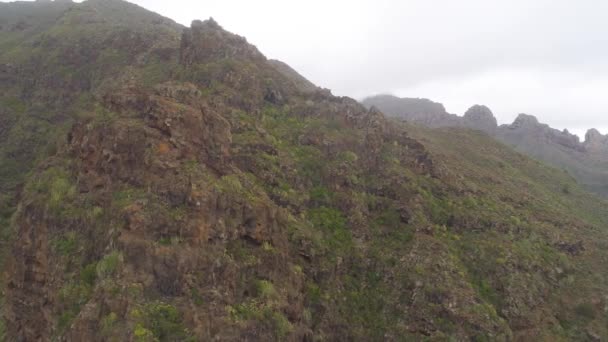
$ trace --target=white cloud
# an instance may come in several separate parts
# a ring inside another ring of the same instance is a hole
[[[498,69],[463,77],[454,77],[425,82],[407,88],[395,90],[394,95],[407,97],[419,94],[433,94],[436,101],[443,103],[448,111],[462,115],[472,104],[486,104],[491,108],[500,123],[511,123],[518,113],[526,113],[535,115],[542,121],[558,129],[567,128],[583,137],[587,128],[594,127],[607,131],[608,122],[605,115],[608,111],[608,97],[605,93],[608,89],[608,77],[604,75],[593,77],[584,73],[569,72],[552,69],[530,69],[516,68],[514,69]]]

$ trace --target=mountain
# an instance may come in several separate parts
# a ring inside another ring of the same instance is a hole
[[[512,124],[498,126],[497,121],[488,107],[479,105],[474,105],[461,117],[446,112],[443,105],[424,99],[400,98],[389,95],[379,95],[364,99],[363,104],[368,108],[373,106],[392,117],[434,128],[439,127],[465,127],[483,131],[497,139],[523,153],[540,160],[554,167],[566,170],[574,176],[576,180],[588,190],[603,196],[608,196],[608,136],[604,136],[594,129],[589,130],[583,143],[577,137],[566,130],[560,131],[539,122],[536,117],[521,113]],[[429,103],[433,103],[433,110],[429,110]]]
[[[362,102],[367,108],[374,107],[379,108],[384,113],[390,117],[401,118],[405,119],[409,121],[419,123],[429,127],[460,126],[460,119],[457,115],[447,113],[443,105],[427,99],[415,98],[400,98],[390,95],[378,95],[376,96],[367,98]]]
[[[217,341],[544,340],[600,340],[608,338],[607,298],[607,203],[582,189],[569,174],[535,161],[481,133],[461,128],[428,129],[388,118],[381,112],[314,86],[284,64],[269,60],[244,38],[228,32],[211,19],[184,27],[142,8],[119,0],[91,0],[80,3],[48,2],[0,4],[0,13],[15,13],[2,18],[0,64],[1,152],[3,289],[0,335],[8,341]],[[471,120],[491,121],[481,106],[467,114]],[[603,142],[594,136],[594,146]]]

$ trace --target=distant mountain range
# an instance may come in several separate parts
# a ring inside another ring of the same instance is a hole
[[[535,116],[520,113],[512,124],[498,125],[495,117],[488,107],[481,105],[474,105],[465,112],[463,116],[448,113],[442,104],[421,98],[401,98],[390,95],[378,95],[364,99],[363,104],[367,107],[376,107],[387,115],[433,128],[442,127],[464,127],[483,131],[506,144],[512,146],[519,151],[556,167],[567,170],[578,182],[591,191],[608,197],[608,136],[600,134],[596,129],[590,129],[585,136],[585,140],[581,142],[578,136],[571,134],[566,130],[560,131],[540,122]]]

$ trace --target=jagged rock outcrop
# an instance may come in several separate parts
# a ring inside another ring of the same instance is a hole
[[[585,152],[585,148],[577,136],[570,133],[566,130],[562,131],[556,130],[545,124],[541,124],[535,116],[524,114],[519,114],[515,120],[511,125],[505,125],[501,126],[502,130],[497,134],[509,143],[515,144],[517,140],[525,140],[532,138],[537,139],[546,143],[559,145],[572,150],[580,152]]]
[[[540,128],[540,124],[538,120],[535,116],[530,115],[521,113],[516,118],[509,128],[514,129],[527,129],[531,130],[535,129]]]
[[[584,144],[587,149],[591,151],[597,151],[608,152],[608,135],[603,135],[596,129],[591,129],[586,132]]]
[[[250,61],[264,61],[267,59],[252,45],[247,43],[246,39],[237,35],[228,32],[222,29],[220,25],[212,18],[204,21],[196,20],[192,22],[191,27],[184,30],[181,41],[180,60],[183,64],[190,65],[197,63],[203,63],[207,61],[228,58],[242,59]]]

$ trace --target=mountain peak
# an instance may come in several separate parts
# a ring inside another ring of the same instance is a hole
[[[488,132],[494,131],[498,126],[497,121],[492,112],[487,106],[481,105],[476,104],[468,109],[463,116],[466,126]]]
[[[585,140],[588,141],[590,141],[603,137],[603,136],[597,129],[593,128],[592,128],[588,130],[585,136]]]
[[[472,106],[465,112],[464,116],[471,115],[493,116],[492,112],[487,106],[483,105],[476,104]]]
[[[369,97],[363,100],[363,104],[369,108],[374,106],[389,116],[399,118],[407,121],[419,123],[433,127],[445,126],[456,122],[459,119],[454,115],[447,113],[443,105],[424,98],[401,98],[387,94],[382,94]]]
[[[212,17],[204,21],[198,20],[194,20],[189,28],[184,29],[182,36],[181,47],[181,62],[186,65],[203,62],[215,59],[219,59],[232,58],[242,60],[247,60],[266,61],[266,58],[260,53],[256,47],[248,43],[245,38],[229,32],[223,29]]]
[[[197,27],[198,28],[205,28],[223,30],[223,28],[212,18],[214,17],[209,17],[209,18],[203,21],[196,19],[191,22],[191,28]]]
[[[538,120],[535,116],[523,113],[520,113],[514,121],[512,125],[510,126],[513,128],[530,128],[538,126],[540,124]]]
[[[608,147],[608,135],[604,135],[600,133],[597,129],[593,128],[589,129],[585,135],[585,145],[589,146],[590,147],[596,146],[607,145]]]

